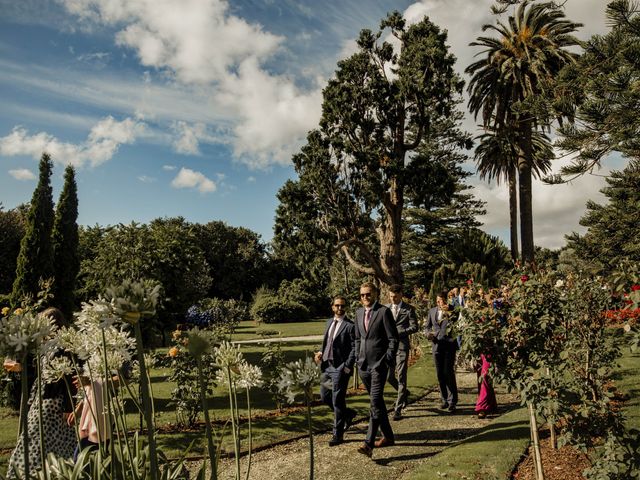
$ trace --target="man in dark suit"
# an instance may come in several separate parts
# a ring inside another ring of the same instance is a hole
[[[447,328],[454,319],[451,315],[451,309],[447,302],[447,292],[443,292],[437,295],[436,304],[437,306],[429,310],[428,316],[424,328],[427,338],[433,342],[432,351],[440,390],[441,400],[441,409],[447,409],[451,413],[455,412],[458,399],[457,385],[455,375],[455,358],[458,345],[456,339],[447,334]]]
[[[370,396],[370,415],[368,429],[364,444],[358,448],[358,452],[371,458],[373,449],[392,445],[396,442],[389,420],[383,396],[384,386],[386,382],[389,369],[394,364],[398,342],[398,333],[391,311],[386,307],[377,302],[378,290],[376,286],[370,283],[364,283],[360,288],[360,299],[363,306],[356,311],[355,340],[356,360],[361,378]],[[378,427],[382,433],[382,438],[376,441]]]
[[[329,442],[330,447],[343,443],[344,431],[351,425],[356,414],[355,410],[346,407],[346,395],[349,379],[351,375],[355,361],[355,347],[354,324],[345,316],[346,300],[343,296],[335,296],[332,303],[332,309],[334,316],[327,321],[323,342],[322,350],[315,353],[315,361],[320,365],[322,374],[320,392],[323,402],[329,406],[334,412],[333,436]]]
[[[386,306],[391,310],[398,331],[399,341],[395,361],[395,370],[390,368],[388,381],[391,386],[397,390],[398,394],[394,407],[394,413],[393,420],[400,420],[402,416],[401,411],[407,404],[409,392],[407,388],[407,377],[408,363],[410,348],[410,335],[418,331],[418,326],[414,307],[402,300],[403,296],[403,290],[401,285],[395,284],[390,286],[389,291],[390,304]]]

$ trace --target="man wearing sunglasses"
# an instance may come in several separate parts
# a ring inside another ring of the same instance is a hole
[[[360,288],[360,299],[363,306],[356,311],[355,334],[355,340],[356,360],[361,378],[370,396],[370,416],[368,430],[363,444],[358,448],[358,452],[371,458],[374,447],[380,448],[394,445],[395,441],[384,400],[383,393],[389,370],[394,365],[398,346],[398,331],[391,310],[378,302],[378,289],[373,283],[363,283]],[[378,427],[381,431],[382,437],[376,441]]]
[[[351,375],[355,361],[355,348],[354,323],[346,317],[346,299],[340,295],[333,298],[332,306],[333,316],[327,322],[323,341],[322,350],[315,353],[315,361],[320,365],[322,374],[320,392],[323,402],[333,410],[334,414],[333,436],[329,442],[329,446],[335,446],[343,443],[344,431],[350,427],[356,415],[355,410],[346,407],[346,395],[349,379]]]

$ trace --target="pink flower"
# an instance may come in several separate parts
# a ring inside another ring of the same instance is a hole
[[[473,283],[473,279],[469,279],[465,282],[469,285],[472,285]]]
[[[521,282],[524,283],[529,279],[528,275],[522,275],[520,278]]]
[[[631,287],[631,291],[636,291],[640,290],[640,285],[634,285]]]

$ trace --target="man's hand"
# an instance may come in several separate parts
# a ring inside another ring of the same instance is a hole
[[[314,354],[314,362],[318,365],[320,365],[322,360],[322,353],[323,352],[319,351]]]

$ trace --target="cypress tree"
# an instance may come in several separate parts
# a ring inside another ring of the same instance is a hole
[[[64,185],[57,204],[52,236],[54,273],[53,294],[53,304],[62,310],[69,319],[74,309],[74,294],[80,263],[78,254],[79,238],[77,222],[78,208],[77,188],[74,168],[70,165],[65,168]]]
[[[53,258],[51,240],[51,235],[54,217],[54,211],[50,179],[52,172],[52,162],[50,157],[47,153],[43,153],[39,166],[39,179],[38,184],[33,194],[27,218],[26,231],[21,243],[20,251],[17,262],[16,277],[13,285],[12,298],[12,303],[16,305],[29,298],[35,300],[40,289],[39,281],[49,279],[53,276]]]

